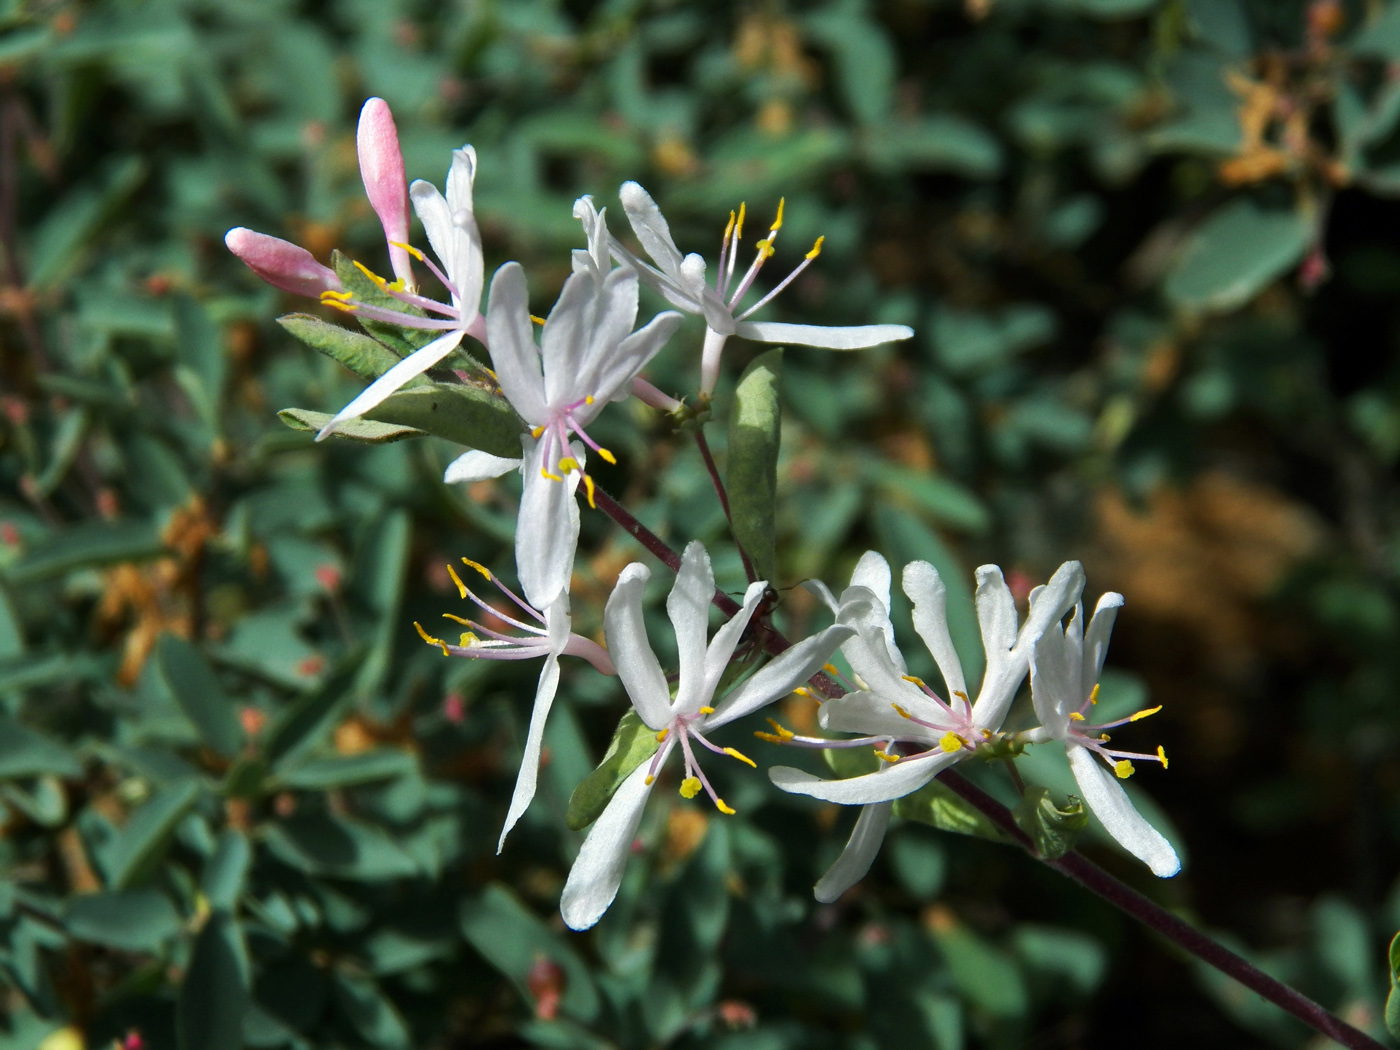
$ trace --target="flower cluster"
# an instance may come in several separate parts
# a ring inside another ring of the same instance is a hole
[[[449,383],[470,378],[453,363],[468,336],[490,359],[488,387],[521,422],[519,456],[469,449],[446,468],[447,483],[474,482],[518,471],[523,480],[514,542],[519,594],[482,565],[462,559],[501,593],[502,608],[489,604],[448,567],[462,599],[483,610],[478,619],[446,614],[463,629],[454,643],[415,624],[424,641],[451,657],[543,661],[524,752],[498,849],[534,798],[545,724],[560,684],[560,658],[572,655],[619,679],[641,724],[654,740],[618,778],[583,843],[563,890],[561,909],[567,925],[580,930],[596,923],[616,895],[647,799],[678,752],[680,794],[690,800],[704,793],[721,813],[733,813],[704,771],[705,751],[757,765],[716,733],[796,691],[822,697],[817,723],[829,736],[801,736],[777,724],[757,736],[780,745],[814,749],[871,748],[880,765],[875,772],[832,781],[786,765],[770,769],[769,779],[782,790],[863,809],[845,851],[815,888],[819,900],[833,900],[863,876],[879,848],[897,800],[919,790],[952,765],[972,757],[1007,757],[1034,743],[1062,742],[1081,793],[1111,835],[1163,877],[1180,867],[1170,844],[1137,813],[1119,783],[1140,762],[1167,758],[1110,749],[1108,732],[1151,712],[1095,722],[1098,681],[1120,595],[1105,595],[1086,628],[1080,604],[1084,572],[1071,561],[1030,594],[1024,622],[999,568],[978,569],[976,603],[987,667],[974,693],[951,638],[945,582],[928,562],[905,565],[901,582],[913,606],[913,622],[943,680],[937,688],[909,674],[891,623],[891,568],[877,552],[864,555],[839,600],[822,583],[809,584],[833,614],[832,625],[791,644],[768,623],[768,582],[752,579],[739,605],[717,590],[709,554],[698,540],[684,548],[666,604],[679,658],[669,676],[650,645],[642,613],[650,569],[637,562],[623,569],[607,602],[602,642],[572,632],[570,590],[584,504],[597,508],[601,494],[587,468],[591,458],[617,462],[589,431],[609,403],[633,397],[672,411],[683,405],[641,375],[690,313],[704,319],[697,397],[706,406],[714,393],[728,339],[852,350],[909,338],[913,331],[901,325],[829,327],[750,320],[819,257],[821,238],[783,279],[747,306],[784,223],[782,203],[747,268],[738,267],[747,208],[729,214],[712,280],[700,255],[681,253],[658,206],[642,187],[631,181],[621,187],[622,208],[648,262],[609,232],[605,212],[584,196],[573,206],[587,245],[572,254],[572,269],[546,319],[531,317],[524,268],[510,261],[495,272],[481,313],[486,274],[472,198],[478,159],[470,145],[454,151],[444,192],[421,180],[409,185],[388,104],[371,98],[361,113],[357,142],[365,190],[383,228],[393,281],[360,264],[344,278],[293,244],[241,228],[230,231],[225,242],[262,280],[364,321],[417,334],[414,346],[320,428],[318,441],[379,407],[408,384],[430,373]],[[1012,734],[1002,727],[1028,674],[1038,726]],[[638,324],[642,284],[675,307]],[[415,262],[443,287],[447,302],[424,294]],[[415,213],[432,256],[409,243]],[[732,613],[711,636],[709,612],[716,604]],[[839,650],[849,667],[848,679],[830,663]]]

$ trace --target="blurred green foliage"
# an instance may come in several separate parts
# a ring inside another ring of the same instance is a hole
[[[223,231],[241,224],[383,267],[382,242],[356,175],[353,121],[366,95],[394,106],[410,175],[441,182],[452,148],[471,141],[481,158],[476,200],[490,265],[521,259],[543,314],[581,241],[569,205],[582,192],[609,206],[624,178],[649,186],[686,249],[714,253],[729,208],[788,209],[775,267],[825,235],[823,256],[765,316],[822,324],[910,323],[914,342],[846,356],[796,347],[783,354],[776,566],[786,624],[801,631],[814,611],[796,582],[818,574],[836,585],[867,546],[943,570],[964,667],[981,666],[967,580],[978,561],[999,561],[1022,589],[1066,556],[1086,559],[1092,587],[1128,595],[1103,699],[1131,710],[1150,691],[1173,768],[1138,777],[1188,864],[1177,881],[1145,887],[1361,1026],[1383,1032],[1387,937],[1400,925],[1400,707],[1400,312],[1400,5],[1374,0],[780,0],[748,4],[647,0],[6,0],[0,10],[0,946],[6,1050],[105,1048],[136,1030],[150,1050],[256,1047],[915,1047],[1105,1045],[1302,1046],[1307,1034],[1232,983],[1188,966],[1011,848],[933,830],[958,824],[945,797],[914,797],[869,878],[834,906],[816,906],[809,887],[837,852],[852,818],[721,770],[736,817],[721,819],[665,792],[650,809],[617,904],[591,935],[563,932],[557,894],[580,837],[566,825],[568,797],[600,758],[622,706],[614,682],[566,668],[538,799],[500,858],[493,854],[533,693],[532,670],[446,660],[412,632],[458,604],[442,565],[465,554],[511,577],[512,482],[449,490],[439,480],[455,446],[415,435],[409,415],[370,425],[384,445],[320,444],[277,421],[282,408],[332,413],[363,387],[361,375],[303,347],[273,321],[290,307],[223,251]],[[602,416],[596,436],[621,458],[599,480],[673,545],[726,533],[695,447],[650,411]],[[611,579],[641,549],[587,512],[575,594],[576,627],[593,634]],[[694,389],[700,330],[684,328],[649,374],[666,391]],[[1062,803],[1070,775],[1053,754],[1029,752],[1035,779]],[[1085,847],[1142,884],[1146,874],[1120,862],[1091,822]],[[752,347],[733,348],[720,411]],[[726,588],[744,579],[733,555],[716,562]]]

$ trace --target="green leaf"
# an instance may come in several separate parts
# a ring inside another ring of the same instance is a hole
[[[210,748],[225,758],[234,758],[242,746],[244,738],[233,702],[224,691],[222,685],[199,650],[189,642],[170,634],[161,635],[156,648],[156,664],[159,675],[175,701],[199,732],[201,737]]]
[[[775,348],[760,355],[746,368],[737,385],[729,417],[726,483],[735,538],[751,560],[760,579],[775,580],[776,507],[777,469],[780,440],[781,411],[778,396],[778,383],[781,370],[782,348]]]
[[[339,755],[312,759],[292,765],[279,773],[278,779],[284,787],[306,790],[327,790],[346,787],[403,776],[417,769],[417,760],[411,752],[388,748],[351,755]]]
[[[1079,995],[1088,996],[1102,983],[1108,963],[1108,954],[1102,944],[1093,937],[1078,931],[1051,926],[1019,924],[1012,935],[1016,954],[1031,972],[1054,977],[1067,984]]]
[[[1270,283],[1293,267],[1304,255],[1314,235],[1314,224],[1294,210],[1265,210],[1242,198],[1220,209],[1194,232],[1164,284],[1164,294],[1174,306],[1192,312],[1217,312],[1231,310],[1247,303]]]
[[[1082,801],[1074,796],[1065,808],[1057,807],[1048,789],[1030,785],[1012,813],[1019,827],[1032,839],[1040,856],[1049,860],[1058,859],[1073,849],[1080,832],[1087,826],[1089,814]]]
[[[412,523],[408,513],[401,509],[387,515],[366,532],[359,547],[353,576],[357,592],[366,606],[376,614],[378,622],[367,654],[355,678],[353,692],[360,697],[369,697],[382,689],[391,664],[394,642],[403,628],[400,612],[412,537]]]
[[[806,19],[809,35],[830,51],[836,68],[837,81],[854,116],[862,123],[875,123],[887,116],[893,105],[893,95],[896,73],[896,55],[884,29],[865,14],[861,4],[833,3]]]
[[[311,875],[327,875],[369,882],[390,880],[418,874],[418,865],[383,830],[365,823],[323,814],[296,815],[266,828],[265,841],[269,850],[286,864]]]
[[[368,419],[409,426],[463,445],[506,458],[518,458],[522,455],[520,437],[526,428],[519,417],[503,397],[476,386],[433,383],[396,393],[367,414]]]
[[[969,1002],[995,1017],[1012,1019],[1021,1017],[1028,1009],[1029,999],[1021,969],[1009,955],[960,922],[944,909],[939,909],[928,924],[932,936],[941,951],[955,984]]]
[[[961,375],[983,372],[1005,365],[1012,357],[1046,342],[1055,336],[1057,325],[1055,313],[1040,304],[1014,304],[994,313],[973,312],[940,307],[932,315],[929,331],[939,362],[951,372]]]
[[[566,824],[572,830],[581,830],[591,824],[601,813],[622,783],[635,769],[654,755],[659,745],[654,731],[645,724],[634,708],[629,708],[620,721],[602,761],[573,791],[566,812]]]
[[[1350,43],[1349,49],[1353,54],[1374,56],[1392,61],[1400,59],[1400,6],[1392,3],[1380,9],[1378,14],[1356,34]]]
[[[361,1037],[373,1046],[393,1050],[406,1050],[410,1045],[410,1035],[406,1024],[393,1005],[371,979],[340,972],[333,979],[336,1000]]]
[[[426,316],[423,311],[400,301],[382,291],[357,268],[352,260],[337,250],[332,254],[332,266],[345,288],[360,302],[417,317]],[[444,333],[438,330],[408,328],[380,321],[357,317],[361,325],[373,336],[400,356],[405,357]]]
[[[67,778],[75,778],[82,775],[82,765],[67,747],[7,716],[0,716],[0,779],[14,779],[49,774]]]
[[[937,896],[943,887],[948,867],[942,844],[930,833],[906,825],[890,844],[889,858],[896,875],[907,891],[918,900],[928,900]]]
[[[916,792],[896,800],[893,811],[895,816],[929,825],[945,831],[998,841],[1008,841],[1007,836],[983,814],[935,779]]]
[[[243,1050],[242,1021],[249,1002],[249,966],[241,930],[236,920],[226,912],[216,911],[211,914],[197,937],[177,1005],[176,1026],[180,1050]]]
[[[199,784],[189,781],[181,781],[164,788],[133,813],[112,843],[108,873],[110,884],[118,889],[126,889],[145,878],[158,864],[167,847],[176,827],[195,803],[200,793]]]
[[[27,584],[54,577],[76,569],[101,566],[121,562],[148,559],[160,555],[164,549],[158,530],[148,522],[126,522],[115,526],[94,521],[55,531],[26,549],[5,572],[6,579],[16,584]]]
[[[524,1000],[533,1004],[534,996],[529,987],[529,974],[539,958],[544,957],[560,965],[566,976],[560,1008],[565,1013],[583,1022],[592,1021],[599,1013],[600,1002],[588,968],[567,942],[539,919],[505,886],[493,883],[478,897],[465,899],[459,911],[461,929],[466,938],[483,958],[513,983]]]
[[[278,318],[278,323],[294,337],[341,364],[362,378],[373,381],[401,360],[391,349],[369,335],[337,325],[307,314],[295,313]],[[412,382],[416,383],[422,381],[419,377]]]
[[[221,834],[214,852],[206,862],[201,875],[200,887],[212,909],[234,912],[242,893],[252,858],[251,848],[246,837],[236,829],[226,828]]]
[[[397,441],[407,438],[425,436],[425,432],[413,427],[379,422],[364,417],[345,421],[332,433],[331,437],[373,444],[383,444]],[[317,433],[333,418],[333,414],[319,412],[307,409],[290,408],[279,411],[278,417],[289,428],[299,431]]]
[[[70,934],[77,939],[128,951],[157,953],[167,941],[180,932],[183,924],[180,916],[166,895],[154,889],[135,890],[81,895],[69,900],[64,910],[64,923]]]
[[[935,114],[912,121],[889,122],[873,128],[860,139],[868,163],[880,169],[923,169],[944,170],[973,179],[993,179],[1001,169],[1002,153],[999,141],[978,125],[957,114]]]
[[[281,763],[318,741],[338,715],[340,707],[351,700],[350,687],[358,668],[360,658],[358,654],[339,667],[315,690],[304,695],[295,702],[267,734],[263,748],[263,755],[267,762],[280,772]]]
[[[137,187],[146,174],[147,164],[139,157],[130,156],[110,161],[92,185],[69,193],[49,212],[35,230],[30,268],[30,285],[36,289],[49,288],[58,284],[78,269],[101,226]]]
[[[956,481],[882,460],[872,458],[862,464],[863,473],[876,484],[884,498],[903,502],[925,512],[939,523],[974,534],[985,533],[990,526],[991,516],[985,505],[977,495]]]
[[[1387,1030],[1395,1039],[1400,1039],[1400,932],[1390,942],[1388,953],[1391,987],[1384,1007],[1384,1022]]]
[[[204,305],[187,295],[179,295],[174,306],[177,347],[177,361],[176,378],[191,400],[210,433],[217,434],[219,429],[219,411],[226,371],[226,359],[221,332]]]

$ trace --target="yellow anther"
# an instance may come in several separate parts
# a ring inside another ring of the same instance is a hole
[[[1078,712],[1071,712],[1068,717],[1073,721],[1079,721],[1081,722],[1085,720],[1085,716]]]
[[[823,671],[830,675],[835,676],[840,674],[839,670],[831,663],[827,663],[823,665]]]
[[[906,719],[912,719],[913,716],[904,708],[898,704],[892,704],[892,706],[900,716]]]
[[[492,574],[489,569],[477,562],[462,556],[461,561],[469,567],[477,571],[489,581],[492,580]]]
[[[595,401],[594,396],[590,395],[586,395],[585,400],[585,405],[592,405]]]
[[[537,439],[546,431],[546,425],[540,425],[535,427],[531,431],[531,437]]]
[[[665,741],[669,734],[670,729],[667,727],[656,733],[655,736],[658,743]]]
[[[765,260],[775,254],[775,250],[767,237],[757,242],[756,249],[761,259]]]
[[[608,449],[600,447],[596,450],[601,458],[611,465],[616,465],[617,460],[614,454]]]
[[[727,244],[736,222],[736,213],[731,209],[728,222],[725,229],[722,240]]]
[[[795,734],[773,719],[769,718],[766,720],[773,728],[780,738],[785,740],[794,738]]]
[[[542,476],[547,479],[559,482],[563,481],[562,477],[551,473],[546,469],[542,468],[541,471]]]
[[[1102,733],[1099,737],[1100,742],[1109,742],[1111,738],[1108,733]]]
[[[532,314],[529,319],[534,323],[541,326],[545,325],[546,321],[545,319]]]
[[[925,684],[922,679],[916,676],[906,674],[902,676],[902,679],[915,685],[921,688],[925,687]]]
[[[698,709],[698,713],[708,715],[714,713],[715,709],[711,706],[703,706]]]
[[[466,599],[468,594],[468,590],[455,571],[450,562],[446,567],[448,572],[454,583],[459,591],[460,598]]]
[[[1132,775],[1135,770],[1133,764],[1129,761],[1124,759],[1116,762],[1114,766],[1115,775],[1120,779],[1126,779]]]
[[[818,237],[810,251],[806,254],[805,258],[809,260],[814,260],[820,255],[823,242],[824,242],[824,235]]]
[[[798,687],[793,690],[793,694],[807,698],[813,698],[814,694],[810,688],[804,686],[802,687]]]
[[[746,213],[746,206],[745,202],[741,202],[737,217],[737,221],[734,228],[734,234],[736,242],[742,237],[742,231]]]
[[[595,496],[595,484],[591,476],[584,474],[583,478],[585,485],[587,498],[590,508],[596,509]]]
[[[426,642],[441,647],[444,656],[450,655],[447,643],[438,638],[429,635],[419,623],[415,621],[414,625],[420,636]]]
[[[783,221],[783,214],[785,202],[785,198],[780,198],[776,217],[773,223],[770,227],[770,232],[776,233],[781,228]]]
[[[1163,708],[1159,704],[1157,707],[1141,710],[1130,716],[1130,721],[1136,721],[1150,716],[1156,713]]]
[[[751,759],[731,747],[727,747],[722,750],[727,755],[741,761],[756,769],[756,763]]]
[[[463,648],[469,648],[479,643],[479,639],[471,632],[462,632],[459,637],[459,646]]]
[[[716,805],[719,810],[726,815],[733,815],[737,812],[733,808],[729,807],[722,799],[716,798]]]
[[[374,273],[358,261],[354,261],[353,265],[381,290],[388,291],[388,282],[382,277]]]
[[[1090,705],[1097,705],[1100,688],[1099,683],[1096,683],[1091,692],[1089,698]]]
[[[334,308],[347,313],[354,313],[358,308],[355,304],[342,300],[333,292],[322,292],[321,301],[323,305]]]
[[[952,695],[962,700],[966,704],[971,704],[967,693],[960,691],[953,691]]]
[[[893,764],[900,761],[900,756],[891,754],[879,748],[874,748],[874,754],[881,759],[886,762]]]
[[[940,740],[940,748],[946,753],[956,752],[965,746],[964,740],[950,729]]]
[[[655,775],[648,775],[645,779],[645,783],[648,787],[653,784],[655,780]]]
[[[407,243],[389,241],[390,246],[398,247],[406,251],[414,258],[421,262],[427,262],[421,251]]]
[[[580,469],[580,465],[576,459],[571,457],[562,457],[558,462],[557,467],[561,472],[566,473]]]
[[[1163,747],[1160,744],[1157,749],[1157,754],[1164,770],[1168,768],[1168,760]]]
[[[698,794],[702,786],[701,781],[695,776],[684,778],[680,785],[679,792],[685,799],[692,799]]]
[[[754,735],[758,738],[767,742],[780,745],[786,743],[783,737],[774,734],[761,731],[755,731]]]
[[[442,616],[461,625],[468,626],[472,626],[471,621],[454,614],[447,613],[443,613]]]
[[[330,300],[334,300],[342,302],[349,302],[353,297],[353,293],[349,291],[343,291],[339,292],[332,290],[326,290],[319,294],[322,301]]]

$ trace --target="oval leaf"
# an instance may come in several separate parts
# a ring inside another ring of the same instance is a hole
[[[215,911],[209,918],[196,940],[189,967],[179,997],[176,1019],[180,1050],[239,1050],[243,1047],[242,1022],[249,1000],[248,962],[240,928],[231,915]]]
[[[206,660],[194,645],[173,635],[167,634],[161,637],[156,648],[157,666],[162,680],[177,704],[198,730],[203,741],[212,749],[226,759],[238,755],[244,735],[240,727],[234,705]]]
[[[654,731],[645,724],[634,709],[629,709],[622,717],[605,754],[597,768],[584,779],[572,793],[566,812],[566,826],[576,831],[587,827],[599,816],[626,777],[655,753],[659,745]]]
[[[773,581],[775,573],[775,530],[777,465],[780,442],[780,408],[778,400],[778,382],[781,368],[782,348],[775,348],[760,355],[745,370],[736,389],[729,419],[726,479],[735,539],[750,558],[759,578]]]
[[[521,454],[520,434],[526,429],[522,421],[504,398],[476,386],[433,383],[395,394],[373,409],[366,417],[380,422],[410,426],[450,441],[506,458],[518,458]]]

